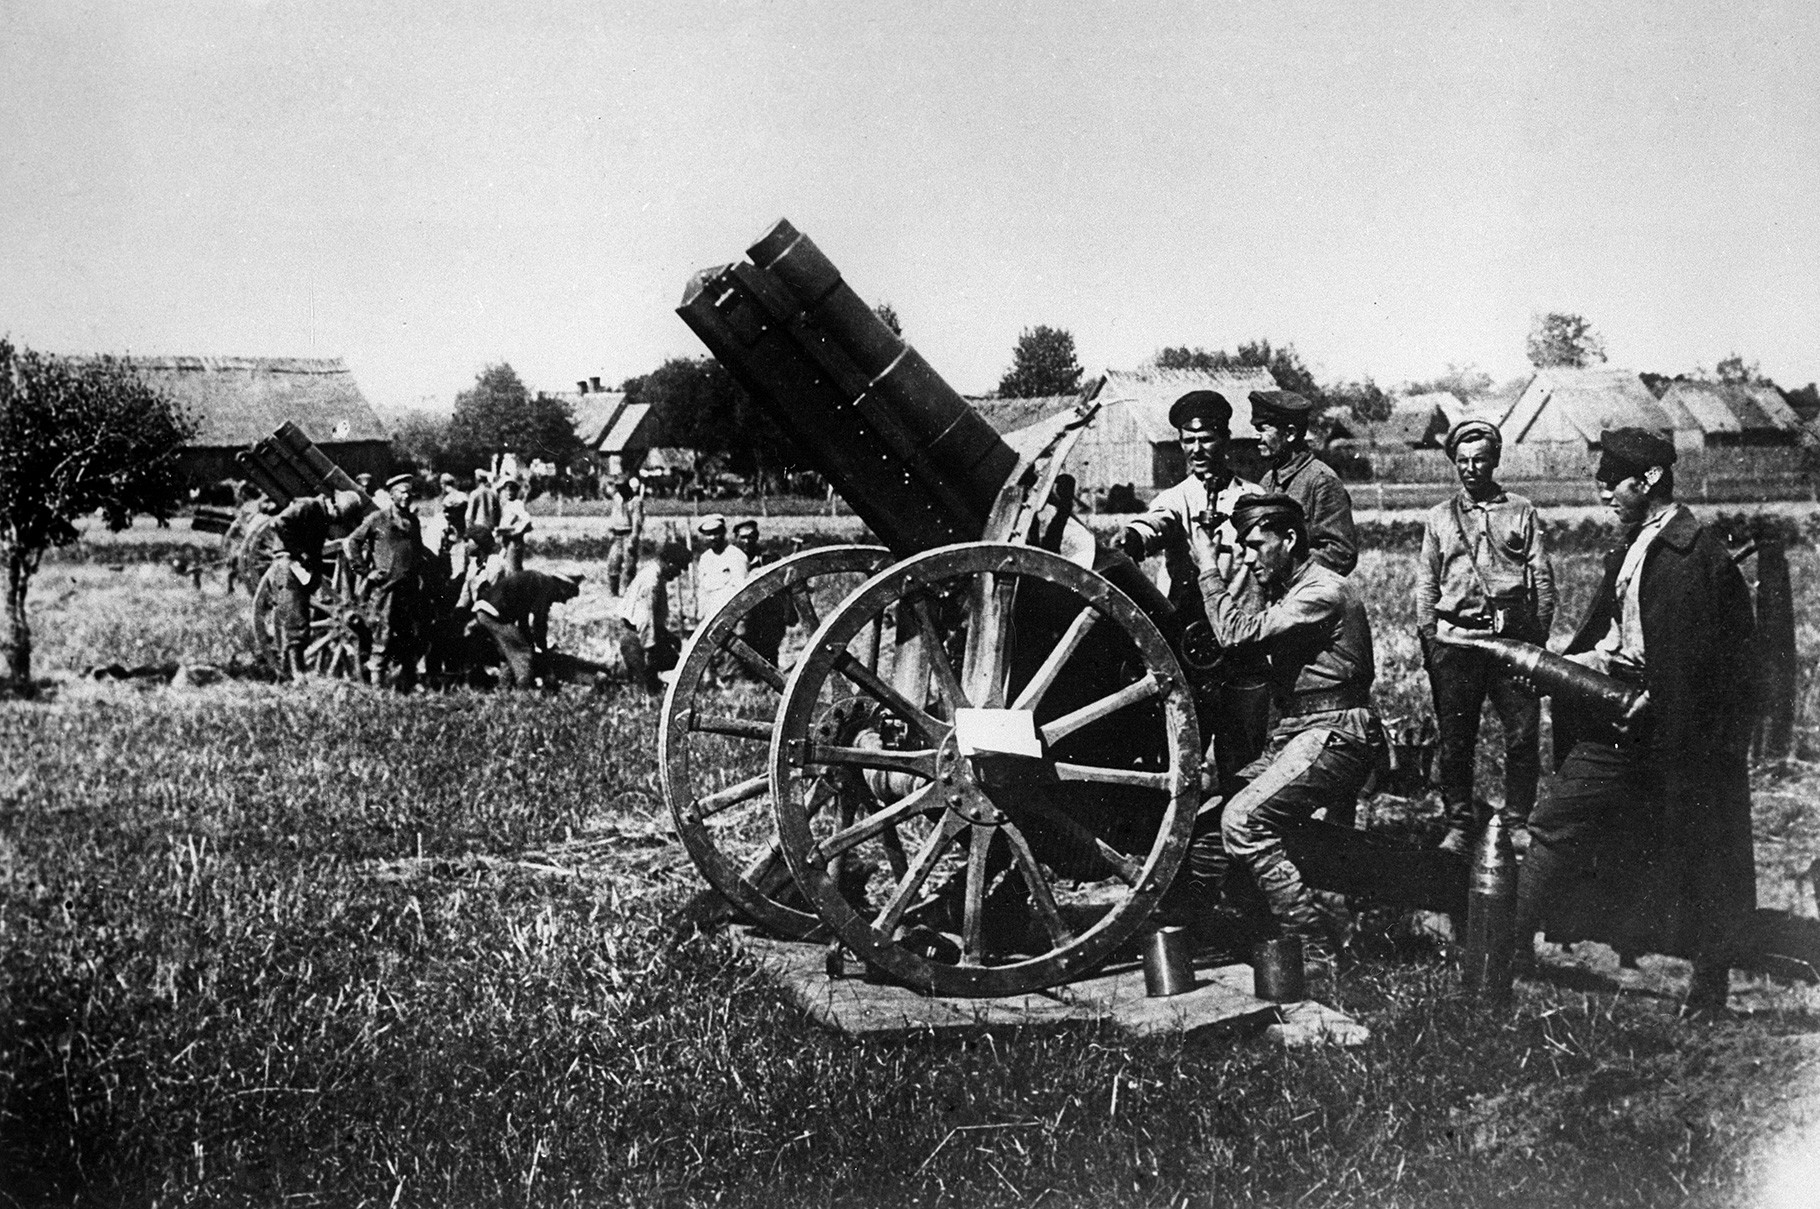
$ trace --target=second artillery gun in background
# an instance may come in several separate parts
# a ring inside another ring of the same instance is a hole
[[[1182,861],[1202,799],[1206,661],[1186,659],[1183,620],[1130,559],[1102,545],[1076,516],[1064,459],[1096,411],[1097,384],[1022,453],[1012,448],[856,295],[812,241],[781,220],[748,250],[749,261],[705,271],[692,279],[678,312],[885,545],[811,550],[761,571],[694,634],[664,705],[660,736],[664,790],[683,840],[710,884],[741,912],[789,936],[830,936],[871,967],[927,993],[977,996],[1019,993],[1083,976],[1145,927]],[[1451,910],[1465,902],[1465,862],[1338,827],[1317,825],[1297,834],[1292,852],[1314,886]],[[755,619],[786,597],[812,634],[787,672],[776,646],[754,647]],[[752,686],[728,692],[719,669],[742,668]]]
[[[376,624],[356,570],[350,564],[343,542],[360,519],[376,510],[377,505],[342,468],[329,459],[295,423],[287,422],[272,434],[236,456],[251,482],[280,510],[299,497],[321,494],[357,503],[337,518],[324,553],[327,581],[311,595],[310,632],[305,657],[309,672],[341,678],[365,678],[367,653]],[[275,673],[281,672],[282,656],[275,620],[280,578],[291,571],[277,546],[269,515],[261,515],[228,557],[239,560],[242,576],[253,592],[252,628],[255,645],[262,660]]]

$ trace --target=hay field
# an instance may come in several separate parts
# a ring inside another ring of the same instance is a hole
[[[864,1043],[818,1033],[720,937],[668,948],[662,920],[699,886],[655,791],[654,708],[631,694],[389,696],[357,686],[281,687],[240,681],[189,690],[71,681],[68,669],[102,662],[225,661],[246,648],[245,601],[207,578],[200,593],[149,556],[146,562],[49,562],[35,592],[41,670],[62,682],[46,702],[0,706],[0,1203],[399,1205],[1485,1205],[1758,1204],[1802,1189],[1797,1142],[1820,1121],[1820,994],[1758,980],[1738,983],[1745,1019],[1709,1026],[1676,1021],[1668,990],[1619,993],[1595,972],[1521,984],[1509,1009],[1474,1007],[1431,945],[1385,932],[1336,989],[1339,1003],[1375,1030],[1363,1049],[1287,1052],[1246,1039],[1136,1044],[1096,1028],[955,1042]],[[1766,906],[1799,894],[1789,872],[1820,853],[1819,777],[1800,764],[1758,784],[1759,865]],[[1357,575],[1372,605],[1386,713],[1420,707],[1406,554],[1369,552]],[[555,620],[557,645],[584,650],[603,636],[605,600],[587,596]],[[1816,617],[1818,560],[1801,550],[1794,562],[1801,617]],[[1591,589],[1591,555],[1562,560],[1569,617]],[[1799,637],[1806,667],[1820,656],[1811,621]]]

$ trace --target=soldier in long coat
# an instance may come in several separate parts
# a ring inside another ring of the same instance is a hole
[[[1656,952],[1689,958],[1695,963],[1687,1008],[1696,1011],[1721,1011],[1729,991],[1729,969],[1743,951],[1755,897],[1747,757],[1755,712],[1750,671],[1754,624],[1748,592],[1722,541],[1673,498],[1673,442],[1641,429],[1621,429],[1604,435],[1598,476],[1601,494],[1628,528],[1625,546],[1609,553],[1594,602],[1566,651],[1570,657],[1645,687],[1650,703],[1642,725],[1622,735],[1556,709],[1553,740],[1559,769],[1551,797],[1531,817],[1532,844],[1519,880],[1518,959],[1525,966],[1538,927],[1558,941],[1600,939],[1625,954]]]

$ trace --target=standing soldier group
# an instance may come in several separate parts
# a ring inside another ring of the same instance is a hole
[[[1650,709],[1621,729],[1583,722],[1558,701],[1554,731],[1558,770],[1549,801],[1537,808],[1539,701],[1486,653],[1447,641],[1467,631],[1545,644],[1557,601],[1541,523],[1532,504],[1496,483],[1502,440],[1495,424],[1467,419],[1445,441],[1461,487],[1427,513],[1417,575],[1417,632],[1438,718],[1445,850],[1464,854],[1486,821],[1475,805],[1472,780],[1481,710],[1489,698],[1505,732],[1504,822],[1529,841],[1519,877],[1518,962],[1533,966],[1533,936],[1605,939],[1627,957],[1647,950],[1685,956],[1695,963],[1687,1010],[1721,1012],[1754,899],[1746,757],[1753,712],[1747,671],[1753,623],[1747,590],[1717,537],[1673,499],[1674,445],[1664,437],[1632,428],[1605,433],[1597,476],[1602,499],[1626,528],[1624,549],[1612,552],[1591,610],[1567,648],[1570,657],[1646,689]],[[1171,408],[1191,474],[1120,531],[1117,545],[1134,559],[1163,554],[1172,602],[1205,621],[1218,652],[1202,713],[1214,720],[1206,798],[1182,873],[1162,909],[1189,918],[1220,901],[1263,916],[1318,960],[1334,957],[1344,924],[1325,917],[1284,846],[1285,833],[1319,815],[1348,824],[1385,742],[1370,696],[1376,666],[1364,604],[1347,578],[1358,561],[1358,539],[1345,486],[1306,447],[1309,401],[1286,391],[1254,392],[1249,399],[1267,470],[1254,487],[1224,466],[1232,408],[1216,391],[1194,391]]]

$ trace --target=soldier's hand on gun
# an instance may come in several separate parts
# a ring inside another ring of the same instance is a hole
[[[1120,530],[1115,540],[1119,550],[1136,562],[1141,562],[1145,555],[1145,538],[1143,533],[1134,526],[1128,525]]]

